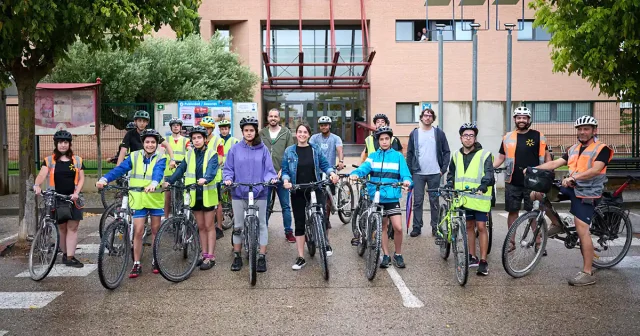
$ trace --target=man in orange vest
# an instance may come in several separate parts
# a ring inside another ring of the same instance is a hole
[[[560,158],[540,165],[535,168],[553,170],[565,165],[569,166],[569,176],[563,179],[560,191],[560,200],[571,199],[570,213],[574,216],[575,227],[581,243],[581,250],[583,258],[583,270],[568,281],[571,286],[584,286],[594,284],[596,280],[591,268],[594,256],[594,250],[589,228],[594,214],[597,201],[601,198],[607,179],[606,175],[607,165],[613,156],[613,151],[605,144],[595,138],[598,124],[596,119],[591,116],[582,116],[575,121],[579,143],[574,145]],[[554,223],[549,228],[547,233],[548,237],[552,237],[564,231],[558,223]],[[536,192],[535,198],[541,199],[541,195]]]
[[[517,129],[505,135],[500,149],[498,158],[494,162],[494,169],[505,163],[505,209],[508,213],[507,223],[509,228],[518,217],[524,200],[524,210],[528,211],[532,210],[533,202],[530,198],[530,190],[524,189],[524,177],[523,170],[528,167],[533,167],[552,160],[548,152],[546,146],[546,138],[542,133],[536,130],[530,129],[531,123],[531,112],[527,107],[521,106],[514,110],[513,117]]]

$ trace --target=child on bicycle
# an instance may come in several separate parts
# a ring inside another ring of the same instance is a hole
[[[405,159],[401,152],[394,150],[391,146],[393,136],[393,132],[391,128],[387,126],[382,126],[376,130],[375,134],[380,146],[377,151],[371,153],[361,166],[355,170],[351,172],[350,179],[355,180],[364,177],[369,176],[371,182],[387,183],[398,182],[402,182],[405,188],[410,187],[413,183],[409,169]],[[390,221],[394,231],[394,242],[395,246],[394,261],[395,266],[399,268],[406,267],[402,254],[402,243],[403,239],[400,202],[401,192],[399,188],[391,186],[383,186],[380,190],[380,204],[383,208],[383,223],[382,232],[386,232]],[[389,238],[387,234],[382,234],[382,247],[384,255],[379,268],[388,268],[391,261],[389,255],[388,242]],[[367,187],[370,197],[373,198],[375,193],[376,187],[370,184]],[[359,236],[353,239],[358,240]]]

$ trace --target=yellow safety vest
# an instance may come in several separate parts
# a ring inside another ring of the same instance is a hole
[[[218,146],[222,146],[224,148],[225,144],[224,140],[221,138],[212,134],[211,135],[207,142],[208,149],[213,150],[214,153],[217,153],[217,150]],[[219,165],[218,170],[216,176],[214,180],[216,182],[218,182],[222,181],[222,169],[219,168],[221,167],[224,160],[224,155],[218,155],[218,159]],[[226,156],[226,151],[225,154]]]
[[[202,187],[203,191],[203,207],[210,207],[218,205],[218,193],[215,179]],[[196,156],[193,149],[191,149],[186,153],[187,170],[185,174],[185,185],[193,184],[197,182],[196,177]],[[202,177],[207,170],[208,162],[213,155],[217,155],[215,149],[211,147],[208,147],[204,155],[204,161],[202,167]],[[195,190],[190,190],[191,201],[190,204],[191,207],[195,206],[196,198],[196,194]]]
[[[131,153],[132,168],[129,183],[129,187],[141,187],[143,188],[149,186],[152,182],[153,169],[158,159],[158,155],[154,154],[149,164],[145,168],[144,159],[145,153],[143,149]],[[130,192],[129,203],[130,208],[134,210],[149,209],[164,209],[164,198],[160,187],[158,187],[155,192],[151,193],[139,192]]]
[[[226,156],[227,156],[229,151],[232,146],[239,142],[239,140],[233,137],[231,137],[227,140],[225,142],[223,138],[224,146],[224,155],[221,161],[219,161],[219,164],[223,165],[226,160]]]
[[[167,138],[167,142],[168,142],[173,152],[176,163],[180,163],[184,159],[186,152],[186,148],[187,138],[182,136],[179,140],[183,140],[181,141],[175,142],[175,138],[172,135]],[[167,160],[164,177],[171,176],[175,170],[170,168],[170,162],[171,158],[167,153],[165,156]]]
[[[369,155],[377,151],[374,145],[374,137],[372,134],[365,139],[365,142],[367,151],[367,155]],[[394,135],[391,139],[391,144],[392,146],[395,140],[396,142],[396,138]]]
[[[491,152],[480,149],[475,153],[465,172],[463,154],[457,150],[452,159],[455,165],[456,169],[455,175],[454,188],[459,190],[472,189],[480,187],[482,178],[484,177],[484,162],[491,156]],[[483,195],[471,194],[464,194],[462,201],[463,207],[469,209],[484,212],[489,212],[491,208],[491,204],[492,186],[488,186],[488,190]]]

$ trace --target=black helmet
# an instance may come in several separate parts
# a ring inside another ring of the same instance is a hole
[[[375,131],[375,138],[379,138],[381,134],[387,134],[391,137],[393,137],[393,131],[390,127],[386,126],[382,126]]]
[[[251,116],[252,117],[246,117],[241,119],[240,124],[240,128],[242,128],[246,125],[253,125],[257,127],[258,127],[259,122],[258,121],[255,117]]]
[[[144,143],[145,138],[150,137],[154,137],[158,143],[161,136],[156,130],[152,129],[145,129],[141,134],[141,139]]]
[[[150,116],[148,112],[143,110],[139,110],[135,112],[135,113],[133,118],[135,122],[136,119],[145,119],[149,121],[150,120]]]
[[[53,137],[54,141],[72,141],[72,134],[69,132],[65,130],[60,130],[56,132]]]
[[[132,130],[137,128],[134,122],[129,122],[126,126],[126,130]]]
[[[473,130],[476,136],[479,132],[479,131],[475,123],[465,123],[460,127],[459,131],[459,135],[462,135],[465,130]]]
[[[183,125],[183,121],[180,119],[176,118],[172,118],[169,122],[169,126],[171,127],[175,124],[179,124],[181,126]]]
[[[205,138],[208,136],[206,127],[201,126],[196,126],[192,128],[189,134],[190,137],[195,134],[199,133],[200,134]]]
[[[383,119],[387,125],[391,124],[388,118],[385,114],[376,114],[373,118],[373,123],[375,124],[378,119]]]

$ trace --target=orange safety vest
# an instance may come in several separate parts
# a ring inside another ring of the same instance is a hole
[[[568,164],[570,176],[572,176],[577,173],[581,173],[591,169],[598,155],[607,145],[598,141],[593,141],[580,155],[580,150],[581,144],[576,144],[571,147],[568,152]],[[607,167],[605,166],[597,176],[587,180],[576,180],[575,194],[579,198],[600,198],[604,189],[604,186],[608,180],[606,176]],[[613,156],[613,151],[610,151],[609,162]]]
[[[503,144],[506,158],[505,161],[505,182],[510,183],[515,167],[515,154],[517,146],[517,131],[513,131],[506,134],[503,138]],[[539,158],[539,164],[543,164],[545,162],[546,146],[546,138],[540,131]]]
[[[54,189],[55,185],[54,174],[55,170],[56,162],[52,155],[45,158],[45,163],[49,171],[49,187]],[[82,158],[76,155],[72,156],[72,161],[75,168],[75,172],[74,185],[77,186],[79,179],[79,173],[82,167]]]

